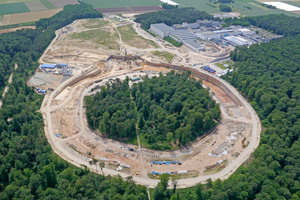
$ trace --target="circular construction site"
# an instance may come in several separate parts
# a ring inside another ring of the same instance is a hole
[[[182,66],[187,66],[185,54],[182,49],[174,49],[162,48],[159,42],[149,34],[137,32],[134,33],[141,38],[137,40],[145,40],[138,45],[144,45],[148,47],[134,46],[124,32],[136,30],[136,25],[129,21],[123,21],[121,26],[129,26],[122,29],[118,28],[120,22],[113,19],[78,20],[72,24],[56,32],[56,37],[40,59],[40,63],[68,63],[72,70],[72,75],[54,80],[51,84],[52,90],[47,90],[41,109],[45,122],[45,131],[47,138],[55,153],[74,165],[79,166],[85,165],[95,172],[100,173],[99,162],[105,162],[104,175],[115,175],[119,174],[123,177],[132,176],[137,183],[153,187],[157,185],[160,174],[167,173],[177,179],[179,188],[189,187],[211,178],[212,180],[228,178],[246,160],[259,144],[260,122],[252,107],[231,85],[217,76],[203,70],[198,70]],[[202,80],[202,85],[209,90],[213,99],[219,104],[221,112],[221,119],[215,129],[193,142],[173,151],[160,151],[144,148],[137,135],[137,141],[132,144],[124,143],[104,137],[99,131],[92,131],[89,127],[87,121],[84,100],[84,96],[92,96],[99,92],[101,87],[109,84],[117,78],[123,80],[127,77],[131,80],[128,84],[133,84],[138,76],[141,82],[144,76],[152,77],[167,73],[172,69],[182,71],[192,71],[193,78]],[[51,72],[45,76],[36,73],[37,78],[31,80],[30,84],[49,88],[47,84]],[[108,38],[93,39],[93,31],[99,32],[111,31]],[[208,63],[214,60],[204,56],[198,55],[193,58],[203,63]],[[89,38],[87,43],[81,43],[85,38]],[[111,43],[107,45],[112,40],[116,42],[114,47]],[[38,81],[45,78],[44,82]],[[136,43],[137,36],[133,42]],[[193,56],[192,52],[189,56]]]

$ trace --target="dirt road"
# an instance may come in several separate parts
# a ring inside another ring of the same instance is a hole
[[[248,146],[237,158],[221,171],[215,174],[213,174],[186,179],[181,179],[177,180],[179,188],[183,188],[192,186],[200,182],[205,182],[209,177],[213,180],[219,179],[224,179],[228,178],[231,174],[235,172],[240,165],[246,160],[259,144],[260,122],[254,111],[245,99],[229,84],[225,81],[211,74],[207,74],[221,81],[226,87],[230,89],[233,93],[242,103],[247,109],[251,115],[252,123],[252,135],[251,140]],[[93,171],[97,171],[95,166],[90,166],[88,161],[88,157],[78,154],[74,153],[70,148],[62,144],[60,139],[56,137],[53,129],[52,122],[51,111],[54,111],[51,107],[52,102],[55,96],[56,96],[68,81],[61,85],[53,92],[48,96],[50,97],[44,99],[43,106],[42,110],[44,114],[44,118],[46,122],[45,132],[48,139],[55,152],[63,158],[68,161],[77,166],[81,166],[83,164],[90,167]],[[79,115],[80,123],[81,130],[77,137],[80,135],[84,135],[86,137],[91,137],[91,139],[95,138],[92,133],[86,134],[90,131],[86,128],[86,124],[84,121],[84,113],[82,108],[83,106],[83,97],[87,94],[88,88],[85,87],[85,90],[81,92],[78,107],[79,111]],[[148,178],[144,176],[140,177],[134,176],[133,178],[137,183],[145,185],[149,187],[155,187],[158,181],[157,180]],[[119,174],[123,177],[127,177],[128,174],[105,168],[103,173],[113,175]],[[94,80],[84,80],[77,86],[73,88],[74,91],[77,90],[80,85],[90,85]],[[114,72],[102,77],[105,78],[113,78],[122,74],[118,74]],[[139,149],[140,152],[140,146]]]
[[[8,84],[6,86],[2,95],[2,97],[0,101],[0,110],[2,108],[3,104],[3,102],[2,102],[5,97],[5,96],[9,89],[9,85],[11,84],[13,79],[14,71],[13,71],[10,76],[8,82]],[[15,71],[18,67],[18,65],[16,62],[15,65],[14,69]]]

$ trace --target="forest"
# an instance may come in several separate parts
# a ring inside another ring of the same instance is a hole
[[[31,76],[38,66],[37,60],[54,37],[54,32],[55,28],[60,28],[76,19],[94,17],[101,17],[102,13],[97,13],[91,6],[85,4],[66,6],[63,11],[46,20],[37,21],[38,29],[34,30],[24,30],[0,35],[0,69],[6,82],[8,74],[13,70],[14,63],[18,63],[19,66],[15,73],[13,81],[5,98],[3,108],[0,109],[0,199],[6,200],[11,199],[24,199],[28,200],[45,199],[125,199],[147,200],[146,187],[135,184],[129,176],[125,182],[118,176],[114,177],[98,175],[90,172],[86,166],[79,168],[73,166],[60,158],[54,154],[44,135],[43,126],[44,128],[43,119],[39,110],[44,96],[36,94],[33,89],[27,86],[27,80]]]
[[[300,200],[300,194],[300,111],[300,35],[290,31],[291,36],[276,41],[272,41],[268,43],[251,45],[251,48],[243,47],[239,47],[232,52],[231,57],[235,64],[235,72],[222,77],[228,81],[240,91],[249,101],[258,114],[262,122],[263,128],[260,145],[252,157],[245,163],[228,179],[224,181],[218,180],[213,182],[209,179],[207,184],[186,189],[168,190],[160,183],[153,192],[154,199],[206,200],[265,200],[284,199]],[[166,182],[167,177],[163,177],[163,182]],[[274,24],[282,25],[275,21]],[[294,20],[291,16],[290,20]]]
[[[280,15],[270,15],[251,18],[253,24],[280,34],[289,36],[280,40],[258,45],[253,45],[249,48],[240,47],[230,55],[235,62],[235,72],[224,77],[247,97],[261,118],[264,132],[261,136],[261,143],[251,159],[242,166],[228,179],[224,181],[218,180],[213,182],[209,179],[207,184],[185,189],[177,189],[171,185],[174,189],[166,190],[168,176],[162,176],[161,181],[153,191],[153,199],[192,200],[196,199],[227,200],[262,200],[285,199],[300,200],[300,143],[299,139],[300,129],[300,77],[299,71],[300,49],[299,22],[297,18]],[[0,199],[110,199],[147,200],[146,187],[135,184],[129,176],[125,182],[120,178],[92,174],[86,167],[78,168],[66,162],[54,154],[44,135],[43,128],[43,120],[39,110],[43,97],[35,93],[26,83],[38,66],[37,60],[54,36],[54,27],[60,28],[78,18],[101,17],[90,6],[83,4],[66,7],[61,13],[40,24],[37,30],[25,30],[0,35],[0,74],[2,91],[15,63],[19,65],[0,113]]]
[[[250,25],[256,26],[263,29],[268,30],[280,35],[284,35],[286,36],[291,35],[295,35],[300,34],[300,22],[299,18],[287,16],[283,14],[271,14],[273,15],[256,16],[252,16],[237,18],[228,18],[224,19],[224,21],[228,26],[230,24],[233,25],[251,26]]]
[[[158,78],[154,77],[151,79],[146,76],[143,81],[133,85],[130,90],[128,83],[128,78],[122,82],[117,78],[114,83],[102,87],[100,92],[93,97],[86,97],[86,107],[87,117],[89,124],[92,129],[96,129],[110,137],[115,138],[136,138],[136,128],[135,123],[137,123],[138,131],[141,135],[143,139],[143,146],[149,148],[160,150],[170,150],[194,140],[198,137],[206,133],[216,125],[220,115],[220,111],[217,104],[209,96],[208,91],[201,86],[200,82],[189,77],[189,73],[184,73],[180,74],[173,71],[165,76],[161,74]]]
[[[212,15],[209,14],[204,11],[199,11],[194,8],[188,7],[184,7],[186,8],[173,9],[169,9],[167,10],[148,13],[137,15],[135,21],[141,24],[141,27],[145,29],[149,29],[151,24],[160,23],[164,23],[170,26],[174,24],[182,24],[183,22],[192,23],[198,21],[196,20],[209,19],[211,20],[214,19]]]

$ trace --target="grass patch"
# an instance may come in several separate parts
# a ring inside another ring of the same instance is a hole
[[[158,57],[161,57],[164,58],[169,64],[175,55],[165,51],[155,51],[153,52],[152,53],[152,54]]]
[[[100,28],[106,26],[109,22],[102,19],[97,18],[95,19],[89,19],[81,25],[83,26],[83,27],[92,29],[95,28]]]
[[[181,47],[183,44],[184,43],[178,42],[172,38],[167,36],[168,37],[163,38],[163,39],[176,47]]]
[[[48,9],[56,9],[56,7],[47,0],[40,0],[41,3]]]
[[[137,138],[136,137],[130,138],[118,138],[112,137],[112,139],[123,143],[130,144],[137,146],[138,145]]]
[[[224,61],[223,62],[215,63],[215,65],[224,70],[226,69],[230,69],[233,68],[233,62],[231,61],[228,62]],[[224,67],[224,64],[228,64],[229,66],[229,68]]]
[[[108,31],[104,30],[101,30],[97,29],[99,30],[94,30],[86,31],[79,33],[75,33],[70,37],[73,39],[78,39],[86,41],[91,41],[95,42],[95,43],[106,47],[109,49],[119,49],[118,36],[119,35],[115,32],[112,33]]]
[[[157,45],[152,41],[145,39],[137,34],[134,30],[131,24],[127,25],[118,27],[118,29],[121,35],[122,39],[123,42],[133,47],[140,48],[144,48],[142,49],[149,48],[157,48]]]
[[[29,8],[26,6],[24,2],[19,2],[21,3],[13,3],[5,4],[1,4],[0,9],[0,15],[12,14],[17,13],[30,12]]]

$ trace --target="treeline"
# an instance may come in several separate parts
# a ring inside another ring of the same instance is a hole
[[[161,150],[168,150],[195,140],[199,136],[204,134],[215,126],[220,114],[219,106],[210,98],[206,89],[202,88],[200,82],[194,80],[190,78],[188,73],[176,74],[172,71],[165,76],[161,75],[157,78],[155,77],[151,79],[147,77],[143,78],[143,82],[133,85],[130,91],[128,84],[128,78],[122,82],[118,79],[113,83],[102,87],[100,92],[93,97],[86,97],[87,118],[91,128],[98,129],[102,132],[113,138],[136,138],[136,130],[135,123],[136,123],[142,138],[144,147]]]
[[[261,135],[261,142],[250,161],[243,165],[228,179],[223,182],[219,180],[212,183],[210,179],[206,185],[175,191],[161,191],[161,185],[154,192],[154,196],[159,194],[158,199],[166,199],[195,200],[199,199],[214,200],[257,200],[290,199],[295,200],[300,199],[300,137],[300,65],[299,61],[300,57],[300,35],[296,36],[290,36],[280,40],[262,44],[257,44],[253,45],[249,48],[245,47],[239,47],[232,53],[231,57],[235,62],[235,73],[226,75],[225,79],[238,89],[242,94],[246,96],[261,119],[264,131]],[[171,194],[172,196],[168,198],[160,198],[166,194]]]
[[[224,20],[226,24],[247,26],[251,25],[256,26],[263,29],[271,31],[277,34],[288,36],[289,35],[295,35],[300,34],[300,22],[299,18],[287,16],[283,14],[271,14],[273,15],[256,16],[237,18],[228,18],[224,19]]]
[[[194,8],[188,7],[184,8],[174,9],[169,9],[164,11],[160,11],[148,13],[137,15],[135,21],[141,24],[141,27],[145,29],[149,29],[151,24],[160,23],[164,23],[168,25],[179,24],[184,23],[182,22],[192,23],[198,21],[196,20],[209,19],[215,19],[211,15],[203,11],[199,11]]]
[[[82,11],[85,10],[84,15],[95,12],[90,6],[83,4],[72,6],[66,6],[64,10],[68,10],[68,12],[63,11],[58,14],[49,19],[50,26],[44,26],[44,32],[39,29],[35,30],[25,30],[0,35],[0,45],[1,53],[5,54],[4,59],[0,59],[0,70],[10,68],[17,62],[19,66],[15,73],[13,81],[5,98],[3,107],[0,111],[0,199],[26,199],[30,200],[37,199],[126,199],[147,200],[146,188],[135,184],[130,178],[125,182],[119,177],[105,177],[91,173],[86,167],[78,168],[71,165],[54,154],[44,135],[43,128],[44,128],[43,119],[39,111],[43,97],[35,93],[33,89],[27,86],[27,80],[34,72],[38,66],[37,60],[41,55],[48,43],[53,39],[54,33],[53,27],[61,28],[69,20],[69,14],[72,13],[72,19],[82,18]]]
[[[167,3],[163,3],[162,6],[162,8],[167,9],[165,10],[172,9],[177,9],[178,7],[178,5],[171,5]]]

